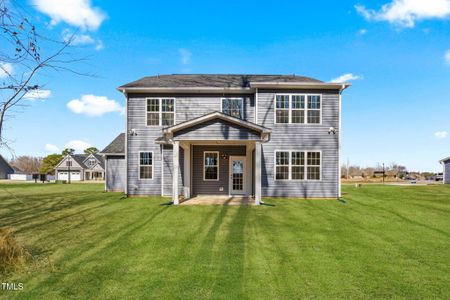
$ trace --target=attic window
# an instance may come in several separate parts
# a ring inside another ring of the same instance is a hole
[[[242,98],[223,98],[222,101],[222,113],[226,114],[227,115],[243,119],[244,116],[243,109],[244,106]]]
[[[91,166],[89,167],[95,166],[96,162],[96,160],[92,158],[88,160],[88,166]]]

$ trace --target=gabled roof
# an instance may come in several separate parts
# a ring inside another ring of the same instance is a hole
[[[98,160],[100,166],[104,169],[104,158],[99,154],[71,154],[73,155],[67,154],[69,155],[64,156],[60,162],[56,165],[55,169],[59,167],[60,167],[61,163],[69,156],[79,165],[81,166],[81,168],[85,169],[89,168],[87,164],[85,162],[88,157],[92,155]]]
[[[89,168],[89,165],[87,163],[88,159],[92,157],[97,160],[99,166],[100,165],[104,170],[104,159],[100,154],[94,153],[96,154],[90,154],[86,155],[85,159],[83,160],[83,164]]]
[[[438,162],[441,163],[441,164],[446,162],[449,161],[450,161],[450,156],[448,157],[447,157],[443,159],[442,159]]]
[[[124,154],[125,152],[125,133],[120,133],[115,139],[100,152],[102,154]]]
[[[184,129],[215,119],[219,119],[256,131],[262,133],[271,133],[271,129],[258,125],[254,123],[250,122],[234,117],[216,111],[202,116],[197,118],[192,119],[163,129],[163,133],[172,133]]]
[[[4,164],[5,166],[10,168],[10,172],[15,172],[16,169],[12,166],[9,163],[2,155],[0,155],[0,159]]]
[[[249,74],[173,74],[169,75],[148,76],[132,82],[123,85],[118,89],[135,88],[140,88],[144,87],[149,88],[250,88],[250,83],[265,82],[292,82],[315,83],[323,83],[322,81],[312,78],[303,76],[291,75],[271,75]]]

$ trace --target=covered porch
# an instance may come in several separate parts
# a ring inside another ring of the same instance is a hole
[[[167,145],[171,145],[172,163],[171,182],[172,180],[171,197],[174,205],[179,205],[182,199],[187,203],[195,203],[202,202],[214,204],[225,203],[251,203],[259,205],[261,200],[261,164],[262,144],[270,138],[270,130],[262,126],[217,112],[164,129],[164,136],[158,142]]]

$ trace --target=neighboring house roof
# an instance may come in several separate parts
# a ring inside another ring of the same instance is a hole
[[[125,154],[125,133],[120,133],[115,139],[100,152],[102,154]]]
[[[169,133],[178,131],[199,124],[215,119],[221,119],[247,128],[262,133],[270,133],[271,131],[270,129],[263,126],[234,117],[216,111],[202,116],[197,118],[192,119],[166,128],[165,127],[164,132]]]
[[[84,169],[90,169],[90,168],[87,164],[86,159],[92,154],[73,154],[69,156],[71,156],[74,161]],[[104,163],[104,158],[99,154],[93,154],[98,161],[100,166],[104,169],[105,168]],[[64,166],[60,166],[60,165],[69,155],[66,155],[55,168],[56,169],[61,168],[65,169],[68,167]]]
[[[16,172],[15,171],[15,168],[9,164],[9,163],[6,159],[5,160],[1,154],[0,157],[0,161],[4,164],[0,164],[1,165],[3,165],[7,167],[8,168],[10,169],[8,171],[12,173]]]
[[[123,92],[128,91],[134,92],[147,91],[170,91],[189,92],[214,91],[218,90],[230,92],[236,91],[241,92],[250,91],[254,88],[262,87],[263,88],[275,88],[279,89],[296,88],[307,88],[334,89],[343,90],[351,85],[347,83],[328,83],[309,77],[293,75],[268,75],[246,74],[173,74],[171,75],[166,75],[148,76],[121,86],[117,89]]]
[[[442,164],[443,163],[447,163],[445,162],[450,161],[450,157],[447,157],[443,159],[438,162]]]

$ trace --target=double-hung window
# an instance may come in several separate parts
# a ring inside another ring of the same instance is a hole
[[[96,164],[96,160],[91,158],[91,159],[88,160],[88,166],[92,167],[93,166]]]
[[[275,100],[275,124],[321,124],[321,95],[292,94],[284,94],[282,95],[276,95]]]
[[[140,152],[139,155],[139,179],[153,179],[153,152]]]
[[[275,180],[321,180],[321,151],[289,151],[275,151]]]
[[[174,125],[175,119],[175,99],[171,98],[148,98],[146,108],[147,119],[146,124],[148,126],[169,126]]]
[[[203,180],[206,181],[218,181],[219,179],[219,152],[215,151],[205,151],[204,154],[203,176]]]
[[[244,118],[244,103],[243,98],[223,98],[222,101],[222,113],[235,117],[242,119]]]

